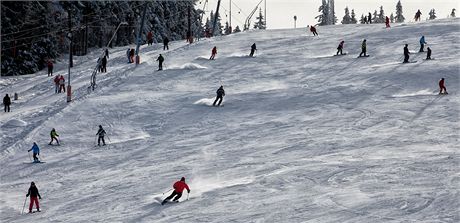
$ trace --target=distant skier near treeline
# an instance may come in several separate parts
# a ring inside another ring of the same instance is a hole
[[[51,76],[53,76],[53,64],[51,60],[48,60],[47,64],[48,72],[48,77]]]
[[[59,93],[61,93],[61,91],[65,93],[65,79],[63,75],[60,75],[59,82]]]
[[[164,61],[164,57],[160,54],[156,61],[160,62],[159,63],[158,68],[159,72],[161,70],[163,70],[163,66],[162,65]]]
[[[390,20],[388,16],[386,16],[385,20],[386,28],[390,28]]]
[[[256,45],[254,42],[253,45],[251,47],[251,51],[249,56],[252,57],[253,57],[256,50],[257,50]]]
[[[414,19],[416,20],[414,21],[420,21],[421,17],[422,14],[420,10],[418,10],[415,15]]]
[[[59,141],[57,137],[59,137],[59,136],[54,128],[53,128],[50,133],[51,141],[50,140],[49,145],[52,145],[52,143],[55,139],[56,141],[58,146],[59,145],[60,145]]]
[[[148,45],[152,45],[153,43],[153,36],[151,31],[149,31],[147,35]]]
[[[364,56],[365,58],[366,56],[366,47],[367,49],[366,39],[364,39],[361,46],[362,50],[359,56],[360,57]]]
[[[169,42],[169,39],[165,36],[163,40],[164,47],[162,48],[165,50],[169,50],[169,44],[168,46]]]
[[[372,16],[370,12],[368,14],[368,20],[369,24],[372,24]]]
[[[98,137],[98,146],[100,146],[100,142],[102,139],[103,145],[104,147],[106,144],[104,138],[104,137],[106,133],[104,129],[103,129],[101,125],[99,125],[99,129],[97,133],[96,134]]]
[[[129,56],[130,58],[130,63],[134,63],[134,61],[135,49],[131,49],[130,52]]]
[[[337,48],[337,52],[336,55],[338,55],[340,51],[340,56],[341,55],[343,55],[343,53],[344,41],[342,40],[339,44]]]
[[[212,53],[210,58],[208,59],[212,60],[216,59],[215,58],[216,53],[217,55],[217,49],[215,45],[212,50]]]
[[[3,99],[4,109],[5,112],[10,112],[11,99],[10,98],[8,94],[7,93]]]
[[[310,31],[314,34],[312,35],[317,36],[318,34],[315,27],[314,26],[310,26]]]
[[[59,83],[60,77],[59,73],[54,79],[55,87],[55,93],[60,93],[60,88],[59,90],[60,86]]]
[[[40,153],[40,150],[37,144],[35,143],[37,142],[33,142],[33,144],[32,148],[28,150],[28,152],[32,151],[33,152],[33,156],[34,162],[40,162],[40,161],[37,156],[38,155],[39,157]]]
[[[441,78],[441,80],[439,82],[440,91],[439,94],[448,94],[448,93],[444,84],[444,78]]]
[[[107,67],[107,58],[105,55],[102,59],[101,64],[101,73],[103,73],[107,72],[106,65]]]
[[[31,181],[31,186],[29,187],[28,192],[26,195],[26,197],[29,197],[30,195],[29,213],[32,213],[33,204],[35,203],[35,205],[38,213],[39,212],[40,212],[39,202],[38,199],[40,199],[41,199],[41,197],[39,193],[38,189],[33,181],[32,183]],[[37,196],[38,198],[37,200]]]
[[[171,195],[164,199],[162,203],[161,204],[163,205],[175,196],[176,197],[172,200],[175,202],[178,202],[178,200],[182,195],[184,189],[186,189],[188,193],[190,193],[190,189],[188,185],[185,182],[185,177],[182,177],[180,181],[175,182],[173,185],[174,190]]]
[[[426,60],[431,60],[431,55],[432,51],[431,51],[430,47],[427,47],[427,55]]]
[[[402,63],[408,63],[409,61],[409,55],[410,53],[408,48],[408,44],[405,44],[404,51],[404,62]]]
[[[221,106],[220,105],[222,101],[224,96],[225,96],[225,92],[223,88],[223,86],[220,86],[218,90],[216,92],[217,95],[215,100],[213,104],[213,106],[216,106],[217,101],[219,100],[219,102],[217,106]]]
[[[420,48],[419,52],[424,52],[424,45],[428,43],[425,42],[425,36],[422,36],[419,41],[420,43]]]

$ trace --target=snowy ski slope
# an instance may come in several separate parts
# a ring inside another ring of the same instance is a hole
[[[202,40],[191,45],[173,41],[169,52],[163,52],[160,45],[141,47],[141,65],[126,64],[125,47],[111,49],[107,74],[98,74],[98,89],[88,95],[87,89],[92,69],[100,52],[96,50],[87,56],[75,58],[75,66],[72,70],[73,102],[67,105],[64,94],[54,94],[54,86],[44,71],[22,77],[1,77],[0,82],[0,95],[18,93],[21,100],[13,102],[11,113],[0,113],[0,222],[332,222],[459,222],[460,192],[459,140],[460,84],[460,19],[450,19],[395,25],[390,29],[383,28],[384,24],[362,25],[340,25],[318,28],[319,37],[313,37],[305,28],[248,32]],[[188,201],[185,193],[179,204],[159,205],[163,195],[183,175],[192,189]],[[24,199],[31,180],[35,182],[42,196],[40,213],[20,215]],[[436,60],[425,61],[425,53],[410,54],[415,63],[401,64],[404,43],[408,43],[412,52],[418,51],[418,39],[424,34]],[[42,164],[31,164],[27,152],[35,140],[41,148]],[[108,147],[95,147],[95,134],[100,123],[108,133]],[[210,107],[217,89],[223,83],[225,90],[224,107]],[[62,146],[48,146],[49,132],[55,127],[62,140]],[[346,56],[332,57],[340,40],[345,40]],[[449,96],[439,96],[437,83],[444,76]],[[166,70],[158,72],[155,60],[159,53],[164,53]],[[368,58],[357,58],[363,38],[368,42]],[[55,73],[68,75],[64,58],[55,65]],[[253,42],[259,48],[255,58],[246,57]],[[217,46],[218,52],[215,61],[208,61],[213,46]]]

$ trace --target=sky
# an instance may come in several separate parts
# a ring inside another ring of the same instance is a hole
[[[290,28],[294,28],[294,15],[297,15],[297,27],[304,27],[308,25],[316,24],[318,22],[314,18],[319,14],[318,9],[321,4],[322,0],[266,0],[267,8],[267,26],[269,29]],[[407,20],[412,20],[416,11],[420,9],[422,13],[422,19],[428,18],[428,12],[434,7],[438,18],[446,18],[451,12],[452,8],[460,9],[460,1],[456,0],[401,0],[403,8],[403,14]],[[340,23],[344,14],[345,7],[348,6],[350,10],[354,9],[359,21],[361,14],[373,13],[375,9],[379,11],[379,7],[383,6],[386,16],[395,11],[397,0],[335,0],[335,6],[336,16],[338,19],[338,23]],[[255,7],[260,0],[232,0],[232,27],[239,25],[241,28],[246,18]],[[230,0],[222,0],[221,3],[220,13],[224,24],[229,19]],[[215,11],[218,0],[208,0],[207,14],[212,10]],[[206,0],[199,0],[196,7],[202,9]],[[258,15],[258,9],[256,13],[253,17],[252,20],[253,22]],[[263,10],[264,3],[262,1],[261,5]],[[457,16],[460,16],[460,12],[457,12]]]

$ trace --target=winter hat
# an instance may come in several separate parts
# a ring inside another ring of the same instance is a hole
[[[35,185],[35,183],[33,182],[31,182],[31,185]]]
[[[183,177],[182,176],[181,181],[185,181],[185,177]]]
[[[102,128],[101,124],[100,126],[99,124],[99,128]]]

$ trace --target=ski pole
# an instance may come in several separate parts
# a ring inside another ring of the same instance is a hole
[[[27,195],[24,201],[23,208],[21,214],[21,216],[24,212],[26,202],[27,198]]]
[[[168,189],[170,190],[163,192],[163,195],[166,193],[170,192],[172,189]]]
[[[107,134],[107,138],[111,144],[111,141],[108,135]]]
[[[187,195],[187,200],[189,200],[189,192]]]

